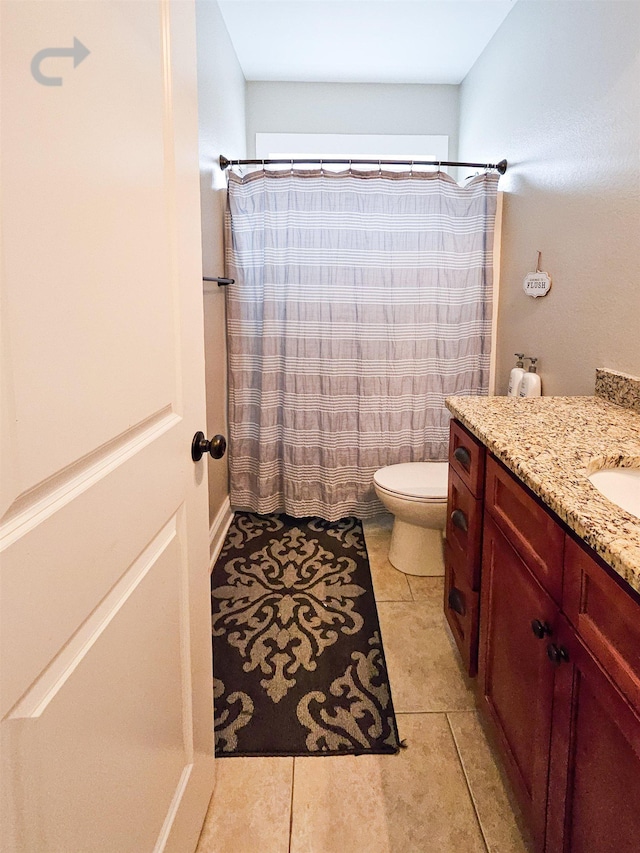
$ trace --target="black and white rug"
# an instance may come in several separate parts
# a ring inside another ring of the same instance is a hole
[[[214,668],[215,741],[217,756],[285,756],[390,753],[398,752],[399,743],[362,526],[354,517],[330,523],[317,518],[296,519],[285,515],[260,516],[239,511],[235,515],[212,575],[212,620]]]

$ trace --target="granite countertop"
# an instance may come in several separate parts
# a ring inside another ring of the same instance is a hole
[[[626,467],[640,468],[640,413],[624,401],[621,406],[601,396],[583,397],[549,397],[525,398],[460,396],[447,398],[446,405],[456,418],[486,445],[488,449],[537,495],[610,566],[636,590],[640,592],[640,519],[609,501],[588,481],[587,476],[600,468],[618,466],[623,460]]]

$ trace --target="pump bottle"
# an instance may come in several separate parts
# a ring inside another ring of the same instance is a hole
[[[522,380],[525,374],[523,360],[525,355],[521,353],[516,353],[517,360],[516,365],[511,371],[510,374],[508,389],[508,396],[515,397],[519,395]]]
[[[530,365],[527,372],[523,374],[519,392],[519,397],[535,397],[541,395],[541,380],[536,367],[537,358],[532,357],[530,360]]]

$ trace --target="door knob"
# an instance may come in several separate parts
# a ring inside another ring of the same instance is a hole
[[[553,644],[549,644],[547,647],[547,653],[549,660],[556,664],[569,661],[569,655],[567,651],[564,647]]]
[[[544,639],[545,635],[549,635],[552,633],[552,629],[546,621],[544,622],[538,619],[534,619],[531,623],[531,627],[534,634],[538,639]]]
[[[194,462],[199,461],[205,453],[209,453],[214,459],[218,459],[222,457],[226,450],[226,440],[224,436],[219,434],[214,435],[211,440],[206,439],[203,432],[199,431],[194,435],[191,447],[191,455]]]

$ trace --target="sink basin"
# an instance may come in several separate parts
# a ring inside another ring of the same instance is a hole
[[[633,515],[640,517],[640,468],[625,468],[617,467],[598,470],[588,476],[589,481],[609,500]]]

